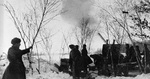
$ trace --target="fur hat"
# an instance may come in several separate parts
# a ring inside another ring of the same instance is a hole
[[[74,45],[72,44],[68,46],[72,49],[74,48]]]
[[[21,42],[21,39],[16,37],[11,40],[11,44],[13,44],[13,45]]]

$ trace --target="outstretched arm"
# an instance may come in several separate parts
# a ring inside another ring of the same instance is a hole
[[[30,52],[30,49],[32,49],[32,46],[26,49],[22,50],[21,49],[22,54],[25,54]]]

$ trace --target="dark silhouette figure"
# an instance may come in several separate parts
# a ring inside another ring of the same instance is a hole
[[[129,49],[130,48],[128,43],[127,45],[126,43],[125,48],[125,52],[126,56],[124,58],[123,63],[125,63],[129,62],[129,52],[130,54]]]
[[[87,66],[92,63],[92,61],[88,55],[87,49],[86,48],[86,44],[84,44],[83,47],[82,52],[83,64],[83,70],[87,75]]]
[[[79,49],[78,51],[79,46],[78,45],[74,46],[76,45],[69,45],[70,49],[71,47],[70,56],[69,63],[70,63],[73,77],[73,79],[79,79],[80,75],[80,74],[81,60],[80,62],[81,56]]]
[[[82,67],[82,61],[81,54],[79,50],[79,46],[77,44],[75,47],[75,55],[74,53],[75,59],[75,66],[74,70],[75,68],[75,73],[76,79],[79,79],[80,78],[80,74]]]
[[[94,63],[96,68],[97,68],[98,72],[98,75],[101,75],[110,76],[110,70],[109,72],[108,67],[106,63],[108,62],[106,60],[105,62],[103,55],[101,54],[94,54],[89,56],[94,59]]]
[[[138,44],[136,47],[137,54],[140,60],[141,60],[141,55],[140,50]]]
[[[70,50],[71,49],[69,56],[69,63],[71,71],[72,71],[73,61],[73,56],[72,56],[75,51],[74,52],[75,48],[75,47],[72,43],[71,45],[69,45]]]
[[[126,44],[126,55],[123,60],[122,63],[124,63],[120,69],[118,70],[124,73],[124,76],[128,76],[128,72],[129,72],[128,68],[128,64],[127,63],[129,62],[130,58],[130,53],[129,48],[130,48],[129,44]]]
[[[129,48],[129,44],[126,44],[126,56],[128,57],[130,53],[129,50],[130,46]]]
[[[133,46],[129,47],[129,44],[126,44],[126,53],[125,62],[127,63],[132,62],[136,62],[136,54]],[[136,47],[136,48],[138,52],[139,54],[140,52],[137,46]]]
[[[131,46],[129,50],[130,54],[129,52],[129,62],[136,62],[136,54],[133,46]]]
[[[13,46],[9,48],[8,52],[8,56],[7,57],[9,61],[10,62],[3,75],[2,79],[26,79],[25,70],[26,70],[22,60],[22,55],[26,54],[27,53],[31,51],[29,50],[33,47],[30,47],[24,50],[21,50],[19,49],[21,40],[18,38],[14,38],[15,39],[12,39],[11,43],[12,45]]]

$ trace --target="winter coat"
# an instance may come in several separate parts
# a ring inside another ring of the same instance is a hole
[[[70,52],[69,60],[69,64],[72,65],[74,64],[72,63],[76,63],[76,65],[79,65],[81,56],[80,51],[76,49],[72,49]]]
[[[86,66],[92,63],[92,61],[88,55],[87,56],[88,53],[86,49],[87,48],[83,48],[82,50],[82,54],[84,66]]]
[[[74,50],[73,48],[70,52],[70,57],[69,62],[71,66],[73,76],[74,76],[78,77],[80,73],[81,61],[81,55],[79,50],[74,48]]]
[[[29,52],[29,48],[24,50],[20,50],[20,49],[13,46],[9,48],[8,52],[8,56],[7,57],[9,61],[10,62],[5,71],[3,75],[2,79],[26,79],[25,71],[25,67],[22,60],[22,55],[23,55]]]

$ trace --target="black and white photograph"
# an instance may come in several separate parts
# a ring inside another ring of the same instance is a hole
[[[150,79],[150,0],[0,0],[0,79]]]

